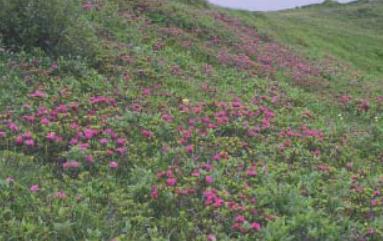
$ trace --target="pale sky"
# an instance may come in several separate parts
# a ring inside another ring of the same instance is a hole
[[[271,11],[284,9],[297,7],[298,6],[302,6],[310,4],[319,3],[323,2],[325,0],[207,0],[214,4],[219,5],[226,7],[251,10],[258,11]],[[344,3],[354,1],[352,0],[338,0],[338,2]]]

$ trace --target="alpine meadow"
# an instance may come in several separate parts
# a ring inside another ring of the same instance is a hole
[[[225,241],[383,241],[383,0],[361,0],[343,4],[328,0],[323,3],[283,11],[255,12],[218,7],[202,0],[0,0],[0,241]]]

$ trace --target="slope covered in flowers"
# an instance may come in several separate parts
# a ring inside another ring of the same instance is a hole
[[[259,32],[248,20],[258,21],[258,17],[215,8],[198,1],[87,1],[81,5],[83,14],[98,31],[100,48],[105,50],[98,63],[91,65],[85,59],[64,57],[58,58],[48,57],[39,51],[25,53],[12,51],[6,47],[0,49],[0,201],[0,240],[316,240],[381,240],[383,236],[383,173],[382,118],[383,98],[378,91],[367,94],[347,94],[331,85],[333,80],[349,80],[358,69],[331,57],[314,60]]]

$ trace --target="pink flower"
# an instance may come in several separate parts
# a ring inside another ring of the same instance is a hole
[[[116,144],[121,147],[122,145],[123,147],[126,143],[126,139],[122,138],[118,138],[116,141]]]
[[[358,107],[359,111],[364,112],[368,112],[370,108],[370,105],[368,100],[361,100],[358,105]]]
[[[99,138],[99,143],[102,145],[107,145],[109,142],[110,141],[106,138],[101,138],[100,140]]]
[[[235,222],[240,223],[244,223],[246,221],[245,217],[241,215],[237,215],[234,220]]]
[[[57,63],[52,63],[50,67],[51,72],[52,71],[57,70],[59,66],[58,65]]]
[[[94,163],[94,159],[92,155],[87,155],[85,158],[85,159],[89,164],[93,164]]]
[[[145,130],[145,129],[141,131],[142,135],[146,138],[148,138],[148,139],[153,137],[154,136],[153,132],[149,131],[151,130]]]
[[[200,171],[197,169],[193,171],[191,175],[194,177],[199,177],[200,175]]]
[[[47,94],[45,92],[38,90],[36,90],[36,91],[32,93],[29,95],[30,97],[43,98],[47,97]]]
[[[217,208],[221,207],[224,203],[223,199],[219,197],[214,189],[210,190],[208,190],[203,193],[203,194],[205,201],[205,205],[207,206],[212,205],[216,208]]]
[[[119,166],[120,165],[116,162],[115,161],[111,161],[109,164],[109,167],[112,169],[117,169]]]
[[[23,138],[26,139],[32,139],[32,133],[30,131],[26,131],[23,135],[22,133]]]
[[[20,129],[19,128],[15,123],[11,122],[12,123],[9,123],[7,127],[8,127],[8,129],[12,130],[10,131],[16,132]]]
[[[85,129],[83,132],[85,138],[89,140],[90,139],[97,133],[92,129]]]
[[[378,190],[377,190],[373,192],[373,195],[374,197],[382,195],[380,194],[382,193]]]
[[[115,149],[116,153],[119,153],[117,154],[122,155],[126,153],[127,151],[128,150],[124,147],[119,147]]]
[[[19,145],[23,144],[23,137],[20,135],[17,136],[15,141],[17,145]]]
[[[219,152],[215,154],[214,155],[212,159],[215,161],[218,161],[222,159],[227,159],[228,156],[226,155],[228,154],[222,151],[220,152]]]
[[[33,115],[25,115],[22,117],[26,122],[33,123],[35,122],[35,116]]]
[[[250,177],[255,177],[257,175],[256,166],[254,165],[252,166],[246,171],[246,175]]]
[[[220,154],[221,153],[216,153],[215,155],[214,153],[213,160],[215,161],[219,161],[221,159]]]
[[[85,1],[87,2],[83,3],[82,8],[87,11],[89,11],[93,9],[94,8],[94,4],[89,1]]]
[[[256,222],[252,222],[254,223],[251,223],[251,228],[256,231],[260,231],[261,227],[262,226],[258,223]]]
[[[60,191],[55,193],[53,194],[55,195],[53,195],[55,199],[64,200],[68,197],[67,196],[64,192]]]
[[[40,121],[41,125],[49,125],[50,122],[49,119],[48,119],[44,117],[44,119],[43,117]]]
[[[54,132],[49,132],[46,137],[48,141],[54,142],[55,140],[56,142],[57,136],[55,132]]]
[[[162,116],[162,120],[169,123],[173,121],[173,119],[174,119],[172,115],[165,113],[167,114],[163,114]]]
[[[80,163],[76,161],[67,161],[69,162],[65,162],[63,165],[63,167],[65,170],[70,169],[78,169],[80,167]]]
[[[89,148],[90,146],[90,144],[88,143],[81,143],[77,146],[79,146],[80,150],[85,150]]]
[[[147,88],[144,88],[142,92],[143,96],[150,96],[151,94],[151,89]]]
[[[216,241],[217,240],[215,235],[211,234],[210,233],[207,237],[207,240],[210,241]]]
[[[71,145],[77,145],[79,140],[76,138],[72,138],[69,143]]]
[[[24,141],[25,145],[29,147],[33,147],[35,144],[34,140],[33,139],[29,139]]]
[[[30,187],[30,191],[33,193],[40,191],[40,186],[36,184],[34,184]]]
[[[133,103],[130,107],[134,112],[141,112],[142,110],[142,106],[141,105],[137,103]]]
[[[177,182],[176,178],[167,178],[166,183],[167,186],[175,186]]]
[[[2,138],[6,137],[6,133],[2,131],[0,131],[0,138]]]
[[[113,98],[108,97],[104,96],[94,96],[90,98],[90,103],[93,105],[100,104],[105,103],[103,104],[108,104],[115,105],[116,103],[115,99]],[[89,6],[91,6],[90,4]],[[93,8],[93,5],[92,6]]]
[[[206,176],[205,179],[206,183],[210,184],[214,183],[212,182],[214,181],[212,176]]]
[[[240,108],[242,105],[240,101],[238,100],[234,100],[232,103],[232,107],[235,108]]]
[[[214,202],[213,206],[217,208],[221,207],[224,203],[223,199],[218,197],[216,197],[214,201]]]
[[[193,145],[192,144],[187,146],[186,145],[185,151],[186,149],[186,152],[190,154],[193,153]]]
[[[76,130],[77,130],[80,126],[78,123],[74,122],[73,121],[70,125],[70,128]]]
[[[244,232],[244,230],[242,226],[241,227],[241,223],[234,223],[232,226],[233,229],[236,230],[241,231],[239,232]]]
[[[344,105],[346,105],[351,102],[352,98],[351,96],[344,95],[339,97],[339,102]]]
[[[58,113],[63,113],[61,114],[66,113],[68,112],[68,109],[66,105],[65,104],[62,104],[58,105],[55,109],[55,111]]]
[[[151,193],[151,197],[153,200],[158,199],[159,195],[158,188],[156,186],[152,186]]]

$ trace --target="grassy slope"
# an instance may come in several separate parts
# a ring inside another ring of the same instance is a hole
[[[335,57],[339,60],[351,65],[353,70],[361,71],[360,75],[343,81],[333,87],[339,89],[347,89],[347,91],[355,92],[358,85],[348,90],[346,85],[355,84],[356,81],[360,81],[363,89],[362,93],[366,91],[372,92],[377,91],[382,92],[381,83],[383,76],[382,64],[383,60],[382,49],[382,37],[383,27],[381,23],[383,20],[381,13],[383,9],[383,5],[381,1],[358,1],[347,5],[335,4],[329,4],[315,5],[295,10],[291,10],[274,13],[262,14],[241,14],[248,22],[252,22],[260,31],[296,48],[300,51],[304,51],[310,57],[316,59],[321,59],[329,55]]]
[[[0,164],[1,216],[0,240],[110,240],[117,237],[121,240],[206,240],[209,233],[221,240],[382,240],[381,196],[372,192],[383,191],[381,157],[383,131],[381,107],[375,100],[376,95],[381,94],[378,84],[382,77],[381,57],[374,55],[382,42],[381,27],[378,20],[382,18],[380,2],[331,7],[323,6],[264,15],[224,10],[171,0],[165,1],[134,1],[122,5],[117,13],[108,11],[92,12],[88,16],[106,37],[100,45],[111,50],[100,69],[92,69],[80,60],[59,60],[59,70],[48,72],[53,60],[43,55],[0,53],[0,105],[2,109],[0,130],[6,130],[6,123],[11,119],[25,131],[30,130],[38,145],[31,149],[14,145],[15,135],[7,132],[8,137],[0,141],[2,160]],[[87,128],[104,129],[111,128],[127,141],[128,155],[108,154],[108,149],[114,149],[112,144],[106,148],[95,139],[86,154],[92,154],[96,160],[95,166],[88,166],[81,151],[67,144],[75,133],[68,128],[71,121],[79,122],[81,132]],[[22,116],[34,114],[39,106],[43,105],[50,109],[72,102],[78,103],[80,109],[46,127],[24,121]],[[248,117],[236,118],[231,107],[233,99],[239,96],[243,107],[256,111],[266,106],[275,114],[270,126],[252,137],[247,134],[250,127],[261,125],[262,118]],[[203,129],[199,123],[194,128],[191,122],[208,115],[212,120],[220,108],[219,101],[225,102],[231,120],[206,136],[195,134]],[[210,189],[204,181],[205,174],[215,178],[211,185],[223,199],[244,207],[242,211],[225,207],[215,208],[205,204],[203,192]],[[196,193],[186,197],[175,194],[175,187],[166,187],[164,178],[156,179],[156,172],[176,169],[177,188],[184,189],[194,188]],[[280,131],[289,129],[303,134],[302,125],[321,130],[325,136],[301,138],[283,136]],[[236,215],[244,215],[248,222],[259,222],[261,231],[247,231],[249,223],[245,222],[242,232],[232,227]],[[91,106],[88,98],[102,95],[115,98],[116,106]],[[74,159],[82,163],[81,170],[62,171],[62,161]],[[46,133],[53,130],[66,139],[55,146],[45,140]],[[338,95],[347,91],[354,93],[354,99],[345,107],[336,102]],[[226,157],[213,164],[213,172],[199,167],[210,162],[215,152],[223,152]],[[203,106],[201,114],[179,110],[187,98],[193,107]],[[180,127],[196,130],[192,139],[183,144]],[[45,100],[38,100],[27,96],[38,88],[49,94]],[[358,98],[369,99],[371,107],[367,113],[359,110]],[[254,178],[246,177],[246,172],[255,162],[258,175]],[[355,9],[367,9],[368,18],[355,18]],[[160,119],[164,113],[171,113],[175,120],[169,124]],[[143,138],[141,129],[150,129],[155,134],[152,139]],[[159,199],[154,200],[149,196],[153,185],[160,191]],[[111,159],[120,163],[120,169],[114,172],[108,166]],[[30,194],[29,186],[39,183],[42,191]],[[323,64],[323,57],[330,54],[338,60]],[[194,169],[201,170],[201,179],[188,175]],[[67,193],[64,201],[54,196],[57,190]],[[191,155],[184,148],[191,143],[196,148]],[[278,44],[275,40],[288,44],[300,54]],[[356,75],[363,84],[349,85]],[[136,113],[131,104],[140,104],[142,112]],[[12,175],[16,183],[8,184],[4,179]],[[310,69],[307,74],[296,65]],[[377,200],[378,205],[372,207],[371,200]],[[313,66],[319,66],[319,72],[312,70]],[[235,21],[231,16],[239,18],[242,22]],[[161,152],[165,146],[170,152]]]

